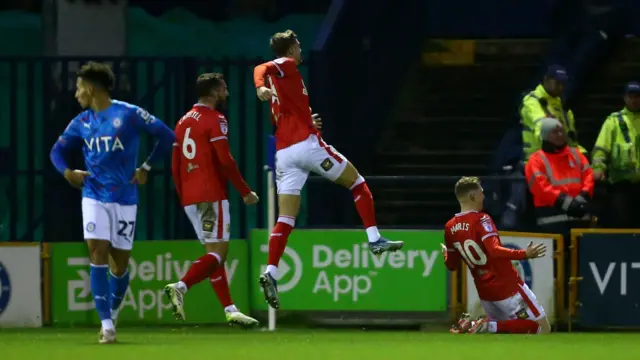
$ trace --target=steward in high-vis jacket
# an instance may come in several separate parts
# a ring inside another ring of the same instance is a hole
[[[594,147],[593,154],[593,160],[594,176],[597,181],[607,181],[610,195],[610,206],[603,219],[606,227],[623,228],[640,228],[640,218],[636,210],[640,201],[640,82],[631,82],[626,85],[624,98],[625,108],[618,112],[612,113],[604,122]]]
[[[567,145],[566,137],[562,124],[556,119],[546,118],[541,120],[541,131],[542,149],[535,152],[530,158],[525,168],[525,174],[533,199],[537,217],[537,223],[542,232],[568,234],[572,227],[588,227],[591,218],[588,205],[593,194],[594,186],[593,172],[586,157],[576,148]]]
[[[568,142],[570,147],[578,147],[580,152],[586,153],[586,150],[579,145],[578,142],[574,116],[571,110],[563,107],[561,96],[564,90],[564,86],[568,78],[567,72],[563,67],[556,65],[552,65],[548,69],[543,79],[542,83],[524,97],[520,109],[521,123],[523,128],[522,132],[523,148],[523,161],[528,161],[531,155],[542,148],[540,133],[540,120],[544,118],[554,118],[559,120],[568,136]]]

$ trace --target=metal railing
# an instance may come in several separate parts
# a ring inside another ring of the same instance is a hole
[[[263,194],[267,188],[262,173],[264,139],[271,130],[268,106],[257,100],[252,80],[253,67],[263,60],[257,59],[136,58],[0,58],[0,200],[0,241],[82,241],[82,228],[79,191],[71,188],[50,164],[48,154],[51,147],[68,123],[81,110],[74,99],[76,72],[88,60],[111,62],[116,78],[114,98],[140,105],[173,127],[177,121],[197,100],[194,83],[199,73],[215,71],[224,74],[231,94],[226,111],[230,122],[230,141],[232,153],[249,184]],[[136,238],[141,239],[173,239],[193,237],[193,230],[177,201],[171,178],[169,154],[163,164],[155,165],[148,184],[141,188]],[[246,229],[264,226],[265,206],[245,207],[240,199],[231,192],[232,232],[233,237],[246,237]],[[141,140],[140,158],[146,157],[155,142],[145,136]],[[79,151],[69,155],[70,166],[83,167],[82,159]]]

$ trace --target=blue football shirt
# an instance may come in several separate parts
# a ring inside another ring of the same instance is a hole
[[[122,101],[112,100],[111,106],[103,111],[85,110],[74,118],[69,124],[54,146],[51,152],[51,159],[58,171],[63,173],[67,167],[61,154],[62,150],[82,146],[86,169],[90,174],[85,180],[82,192],[82,196],[106,203],[118,203],[124,205],[133,205],[138,203],[137,185],[132,183],[138,163],[138,154],[141,134],[146,133],[157,137],[158,142],[146,163],[152,163],[170,150],[175,138],[174,132],[161,121],[140,107]]]

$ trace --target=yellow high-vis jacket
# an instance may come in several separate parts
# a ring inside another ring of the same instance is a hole
[[[559,120],[563,125],[568,138],[568,145],[571,147],[578,147],[582,153],[586,153],[586,150],[578,144],[577,135],[574,116],[572,111],[568,109],[564,109],[560,98],[551,96],[547,93],[542,84],[539,84],[535,90],[527,94],[523,99],[522,104],[520,109],[521,121],[523,127],[522,134],[524,158],[525,163],[533,153],[541,149],[542,143],[540,136],[540,120],[544,118],[554,118]]]
[[[640,132],[640,113],[633,113],[625,108],[621,111],[612,113],[604,122],[595,144],[592,155],[593,160],[592,162],[595,173],[604,173],[609,182],[614,183],[624,180],[628,180],[634,182],[640,181],[640,147],[638,143]]]

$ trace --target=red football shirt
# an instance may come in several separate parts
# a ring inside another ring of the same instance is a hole
[[[523,283],[511,262],[513,260],[523,260],[525,256],[525,250],[514,250],[503,247],[496,228],[490,216],[482,212],[469,211],[457,214],[445,224],[445,241],[447,249],[445,256],[445,263],[450,270],[455,270],[459,266],[461,258],[467,265],[473,277],[481,300],[490,301],[498,301],[506,299],[516,294]]]
[[[183,206],[205,202],[213,202],[228,199],[227,183],[229,179],[242,197],[249,193],[250,189],[242,177],[230,152],[228,141],[228,123],[223,114],[203,104],[197,104],[182,117],[175,128],[176,140],[173,152],[172,171],[176,188]]]
[[[280,58],[258,65],[254,70],[254,80],[256,88],[264,86],[270,87],[274,95],[271,101],[272,122],[276,127],[276,149],[280,150],[307,139],[312,134],[319,134],[313,125],[309,103],[308,93],[294,58]]]

